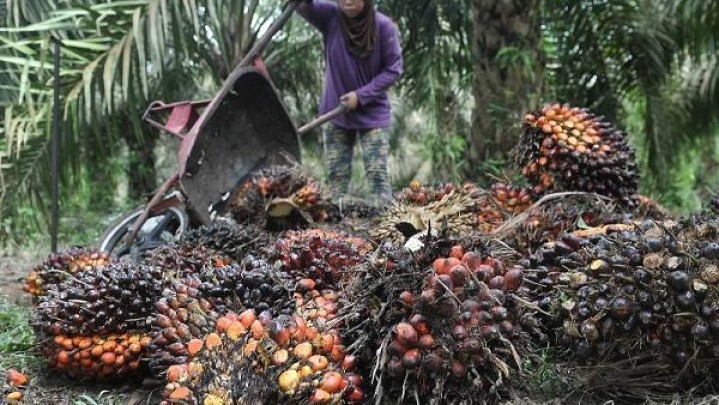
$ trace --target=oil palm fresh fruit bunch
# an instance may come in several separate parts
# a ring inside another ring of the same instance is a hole
[[[301,231],[289,231],[281,238],[277,240],[269,250],[269,261],[279,263],[279,270],[300,279],[309,279],[318,284],[316,288],[321,290],[327,286],[334,286],[348,273],[347,269],[364,261],[371,246],[368,242],[360,238],[347,236],[337,232],[319,229],[312,229]]]
[[[418,397],[424,403],[483,403],[492,401],[519,372],[518,358],[512,354],[515,347],[519,353],[529,332],[537,326],[524,319],[530,310],[522,308],[513,296],[522,283],[523,273],[521,269],[506,267],[502,261],[483,255],[474,248],[466,248],[442,237],[427,237],[425,248],[414,252],[383,245],[363,268],[354,284],[348,287],[349,302],[341,306],[340,316],[348,324],[342,336],[349,346],[357,349],[356,355],[360,375],[375,375],[375,387],[368,387],[366,391],[381,392],[384,403],[415,403]]]
[[[49,286],[59,283],[69,275],[74,275],[80,272],[93,270],[94,268],[110,264],[113,261],[108,253],[84,248],[72,248],[63,252],[51,254],[44,262],[33,269],[27,278],[23,289],[35,297],[44,295]]]
[[[293,307],[290,292],[294,290],[293,279],[275,271],[263,261],[249,257],[241,266],[236,265],[210,269],[176,280],[162,292],[162,297],[155,303],[155,312],[148,319],[152,341],[149,350],[150,365],[155,372],[162,373],[170,365],[187,363],[191,351],[189,344],[192,339],[201,339],[214,332],[217,320],[225,314],[231,312],[241,312],[247,309],[264,311],[271,310],[281,313],[292,313]]]
[[[40,331],[36,336],[39,348],[51,369],[63,372],[73,377],[111,382],[121,380],[126,377],[144,372],[142,360],[150,338],[142,333],[118,333],[83,335],[68,335],[64,334],[50,335]]]
[[[32,322],[35,332],[36,343],[50,367],[75,377],[113,381],[143,371],[140,363],[149,340],[146,319],[154,310],[154,304],[161,295],[163,284],[163,272],[160,268],[123,262],[76,273],[49,287],[44,296],[40,297]]]
[[[524,292],[546,313],[545,324],[551,325],[555,341],[568,350],[569,356],[584,362],[595,363],[630,358],[649,357],[657,369],[670,369],[673,375],[682,370],[685,377],[699,376],[703,378],[712,375],[706,362],[719,354],[719,266],[719,244],[715,241],[719,234],[718,221],[694,217],[677,222],[659,223],[648,220],[637,226],[616,227],[616,231],[591,232],[587,230],[565,235],[558,241],[546,245],[522,265],[527,266],[526,278],[530,283]]]
[[[163,270],[157,267],[124,263],[118,263],[88,271],[79,272],[57,284],[53,285],[39,301],[35,313],[34,326],[52,335],[61,334],[91,336],[144,330],[146,325],[145,320],[154,310],[154,304],[161,295],[163,284]]]
[[[272,230],[302,228],[312,221],[326,221],[329,217],[328,210],[331,204],[329,200],[323,193],[318,182],[311,178],[298,166],[273,166],[257,172],[252,175],[251,179],[242,184],[231,200],[230,206],[233,217],[240,223],[252,222]]]
[[[200,279],[195,276],[189,276],[173,282],[163,290],[162,296],[155,304],[155,312],[147,318],[150,329],[149,335],[151,339],[148,349],[149,365],[154,373],[163,374],[170,365],[187,363],[190,350],[188,343],[193,339],[200,339],[213,332],[215,323],[221,315],[209,300],[201,296],[198,288],[201,283]]]
[[[396,195],[395,200],[400,203],[409,205],[424,206],[431,202],[439,201],[447,195],[454,191],[455,192],[459,191],[462,187],[453,183],[442,184],[436,187],[427,187],[417,180],[413,180],[408,187],[402,190]]]
[[[180,240],[179,245],[186,246],[203,246],[215,251],[224,256],[235,261],[242,261],[247,254],[257,250],[261,246],[265,246],[275,239],[271,234],[253,224],[244,224],[240,225],[223,221],[219,221],[188,231]]]
[[[391,340],[384,351],[387,361],[382,368],[384,392],[400,401],[413,401],[402,393],[416,391],[421,397],[447,401],[465,401],[469,403],[481,403],[494,398],[498,390],[505,389],[502,384],[508,382],[521,367],[517,358],[510,354],[515,349],[512,342],[518,342],[522,333],[519,310],[511,296],[522,284],[523,270],[516,268],[506,269],[501,261],[489,258],[482,259],[475,252],[467,252],[460,257],[437,258],[425,279],[419,292],[405,291],[401,295],[401,304],[407,309],[405,318],[391,327]]]
[[[237,311],[244,308],[250,308],[260,312],[270,310],[278,314],[282,313],[287,314],[292,313],[294,307],[291,300],[292,292],[294,288],[294,279],[288,275],[277,271],[267,263],[248,254],[243,265],[236,265],[206,270],[199,274],[200,283],[197,288],[201,296],[211,301],[216,308],[222,312],[226,310]],[[223,305],[226,309],[222,309]]]
[[[597,117],[589,109],[573,107],[567,104],[548,104],[541,109],[526,115],[522,123],[521,139],[513,151],[515,164],[532,185],[534,195],[542,195],[548,192],[567,191],[577,191],[592,192],[615,198],[626,204],[632,204],[631,196],[637,193],[639,178],[633,149],[628,143],[623,133],[602,117]]]
[[[337,313],[338,293],[331,290],[318,291],[310,282],[299,282],[292,298],[297,310],[292,314],[273,315],[271,310],[259,312],[249,308],[238,315],[231,312],[219,318],[215,325],[215,330],[203,339],[194,339],[191,343],[194,352],[188,363],[170,367],[167,374],[168,383],[165,389],[165,404],[180,400],[192,402],[219,404],[246,403],[358,403],[363,400],[362,379],[354,373],[355,361],[341,344],[337,322],[331,322]]]
[[[520,214],[530,207],[533,203],[531,189],[527,188],[522,188],[501,182],[497,182],[492,185],[489,191],[479,194],[478,228],[483,232],[487,233],[495,230],[505,222],[507,218]]]
[[[393,243],[399,246],[403,245],[407,239],[417,234],[430,232],[443,233],[454,236],[473,230],[477,225],[477,213],[480,209],[482,191],[473,185],[468,183],[460,187],[456,185],[444,185],[435,190],[411,186],[374,222],[370,232],[372,240],[379,244],[387,242]]]
[[[227,255],[211,247],[210,245],[188,243],[173,245],[166,245],[150,251],[141,259],[143,263],[162,269],[166,277],[172,277],[181,278],[186,275],[196,274],[207,268],[216,268],[225,266],[230,264],[234,261]]]

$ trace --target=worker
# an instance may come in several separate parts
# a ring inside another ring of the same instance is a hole
[[[324,152],[328,173],[329,189],[335,197],[347,194],[351,177],[355,145],[360,144],[367,178],[374,198],[386,201],[392,198],[388,167],[389,143],[389,129],[391,121],[391,109],[388,93],[389,88],[398,81],[402,73],[403,63],[398,32],[391,18],[373,9],[373,0],[309,0],[299,6],[298,13],[323,34],[325,48],[326,76],[320,108],[321,115],[333,109],[340,103],[344,103],[350,110],[332,121],[332,125],[324,134]]]

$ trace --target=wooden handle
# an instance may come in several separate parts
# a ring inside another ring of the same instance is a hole
[[[346,104],[342,103],[333,110],[324,114],[303,126],[298,129],[298,134],[303,135],[307,133],[321,125],[347,112],[348,108]]]

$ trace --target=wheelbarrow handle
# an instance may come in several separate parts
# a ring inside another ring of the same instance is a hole
[[[334,109],[318,117],[312,121],[299,128],[298,131],[299,135],[303,135],[309,132],[327,122],[349,111],[348,105],[344,103],[341,103]]]
[[[192,101],[184,101],[167,104],[160,100],[151,102],[142,116],[143,120],[156,129],[170,133],[181,139],[184,137],[184,133],[190,129],[199,115],[197,110],[206,107],[210,102],[210,100]],[[163,123],[158,120],[157,114],[163,112],[170,112],[166,122]]]
[[[252,65],[253,61],[260,55],[271,41],[273,36],[280,31],[295,11],[304,0],[290,0],[282,13],[271,25],[266,32],[255,44],[248,52],[235,68],[235,70]]]

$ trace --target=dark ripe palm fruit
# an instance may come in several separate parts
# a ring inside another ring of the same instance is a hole
[[[361,238],[348,236],[343,233],[320,229],[312,229],[300,231],[289,231],[285,233],[283,238],[277,240],[270,252],[268,262],[279,262],[281,271],[289,274],[299,279],[306,278],[332,285],[340,281],[347,273],[345,269],[359,264],[365,261],[371,246],[367,241]]]
[[[53,285],[57,284],[64,280],[67,274],[73,275],[81,272],[93,270],[98,267],[103,267],[108,265],[114,261],[108,253],[90,249],[80,248],[72,248],[66,251],[49,255],[47,259],[41,264],[37,266],[31,271],[26,280],[23,290],[36,297],[44,295],[47,289]]]
[[[521,268],[516,267],[508,271],[504,277],[505,281],[507,285],[507,289],[510,291],[515,291],[519,289],[522,283],[523,277],[523,272]]]
[[[559,191],[578,191],[595,192],[613,197],[628,205],[637,204],[632,197],[636,194],[638,186],[638,176],[634,150],[627,142],[623,133],[590,112],[574,108],[567,105],[547,104],[542,109],[526,115],[522,125],[522,132],[519,142],[512,152],[514,163],[532,185],[535,193]]]
[[[46,296],[40,298],[33,323],[36,327],[53,334],[56,328],[66,334],[76,334],[90,336],[96,334],[105,334],[147,329],[145,319],[154,312],[156,301],[161,297],[163,286],[161,268],[126,262],[122,262],[77,273],[72,277],[49,287]]]
[[[259,247],[268,245],[275,237],[260,228],[251,224],[247,224],[239,225],[226,222],[215,222],[210,225],[204,225],[198,228],[190,230],[182,236],[179,244],[186,246],[204,246],[230,258],[231,260],[239,261],[243,260],[247,254],[256,251]]]
[[[668,285],[672,288],[678,292],[682,292],[688,290],[690,287],[691,280],[689,276],[686,272],[682,271],[672,271],[667,278]]]
[[[157,249],[152,250],[144,255],[143,263],[161,268],[166,276],[173,276],[177,278],[181,278],[188,275],[200,273],[203,269],[210,268],[221,267],[230,265],[233,261],[230,257],[214,249],[204,245],[187,244],[173,245],[163,246]]]
[[[540,262],[538,255],[529,260],[530,268],[525,271],[525,278],[541,285],[534,289],[522,290],[532,302],[538,302],[549,315],[540,314],[554,340],[563,344],[572,360],[586,355],[585,361],[593,363],[630,358],[636,356],[650,356],[653,362],[676,372],[675,356],[683,357],[687,353],[691,378],[707,378],[709,371],[698,359],[702,356],[710,356],[718,341],[711,325],[716,324],[719,294],[718,285],[707,282],[708,269],[718,264],[701,254],[703,248],[716,239],[719,221],[698,216],[661,223],[650,221],[638,226],[587,237],[584,230],[575,234],[587,240],[575,252],[557,251],[550,245],[544,248],[554,251]],[[670,244],[676,245],[675,249],[668,248]]]

